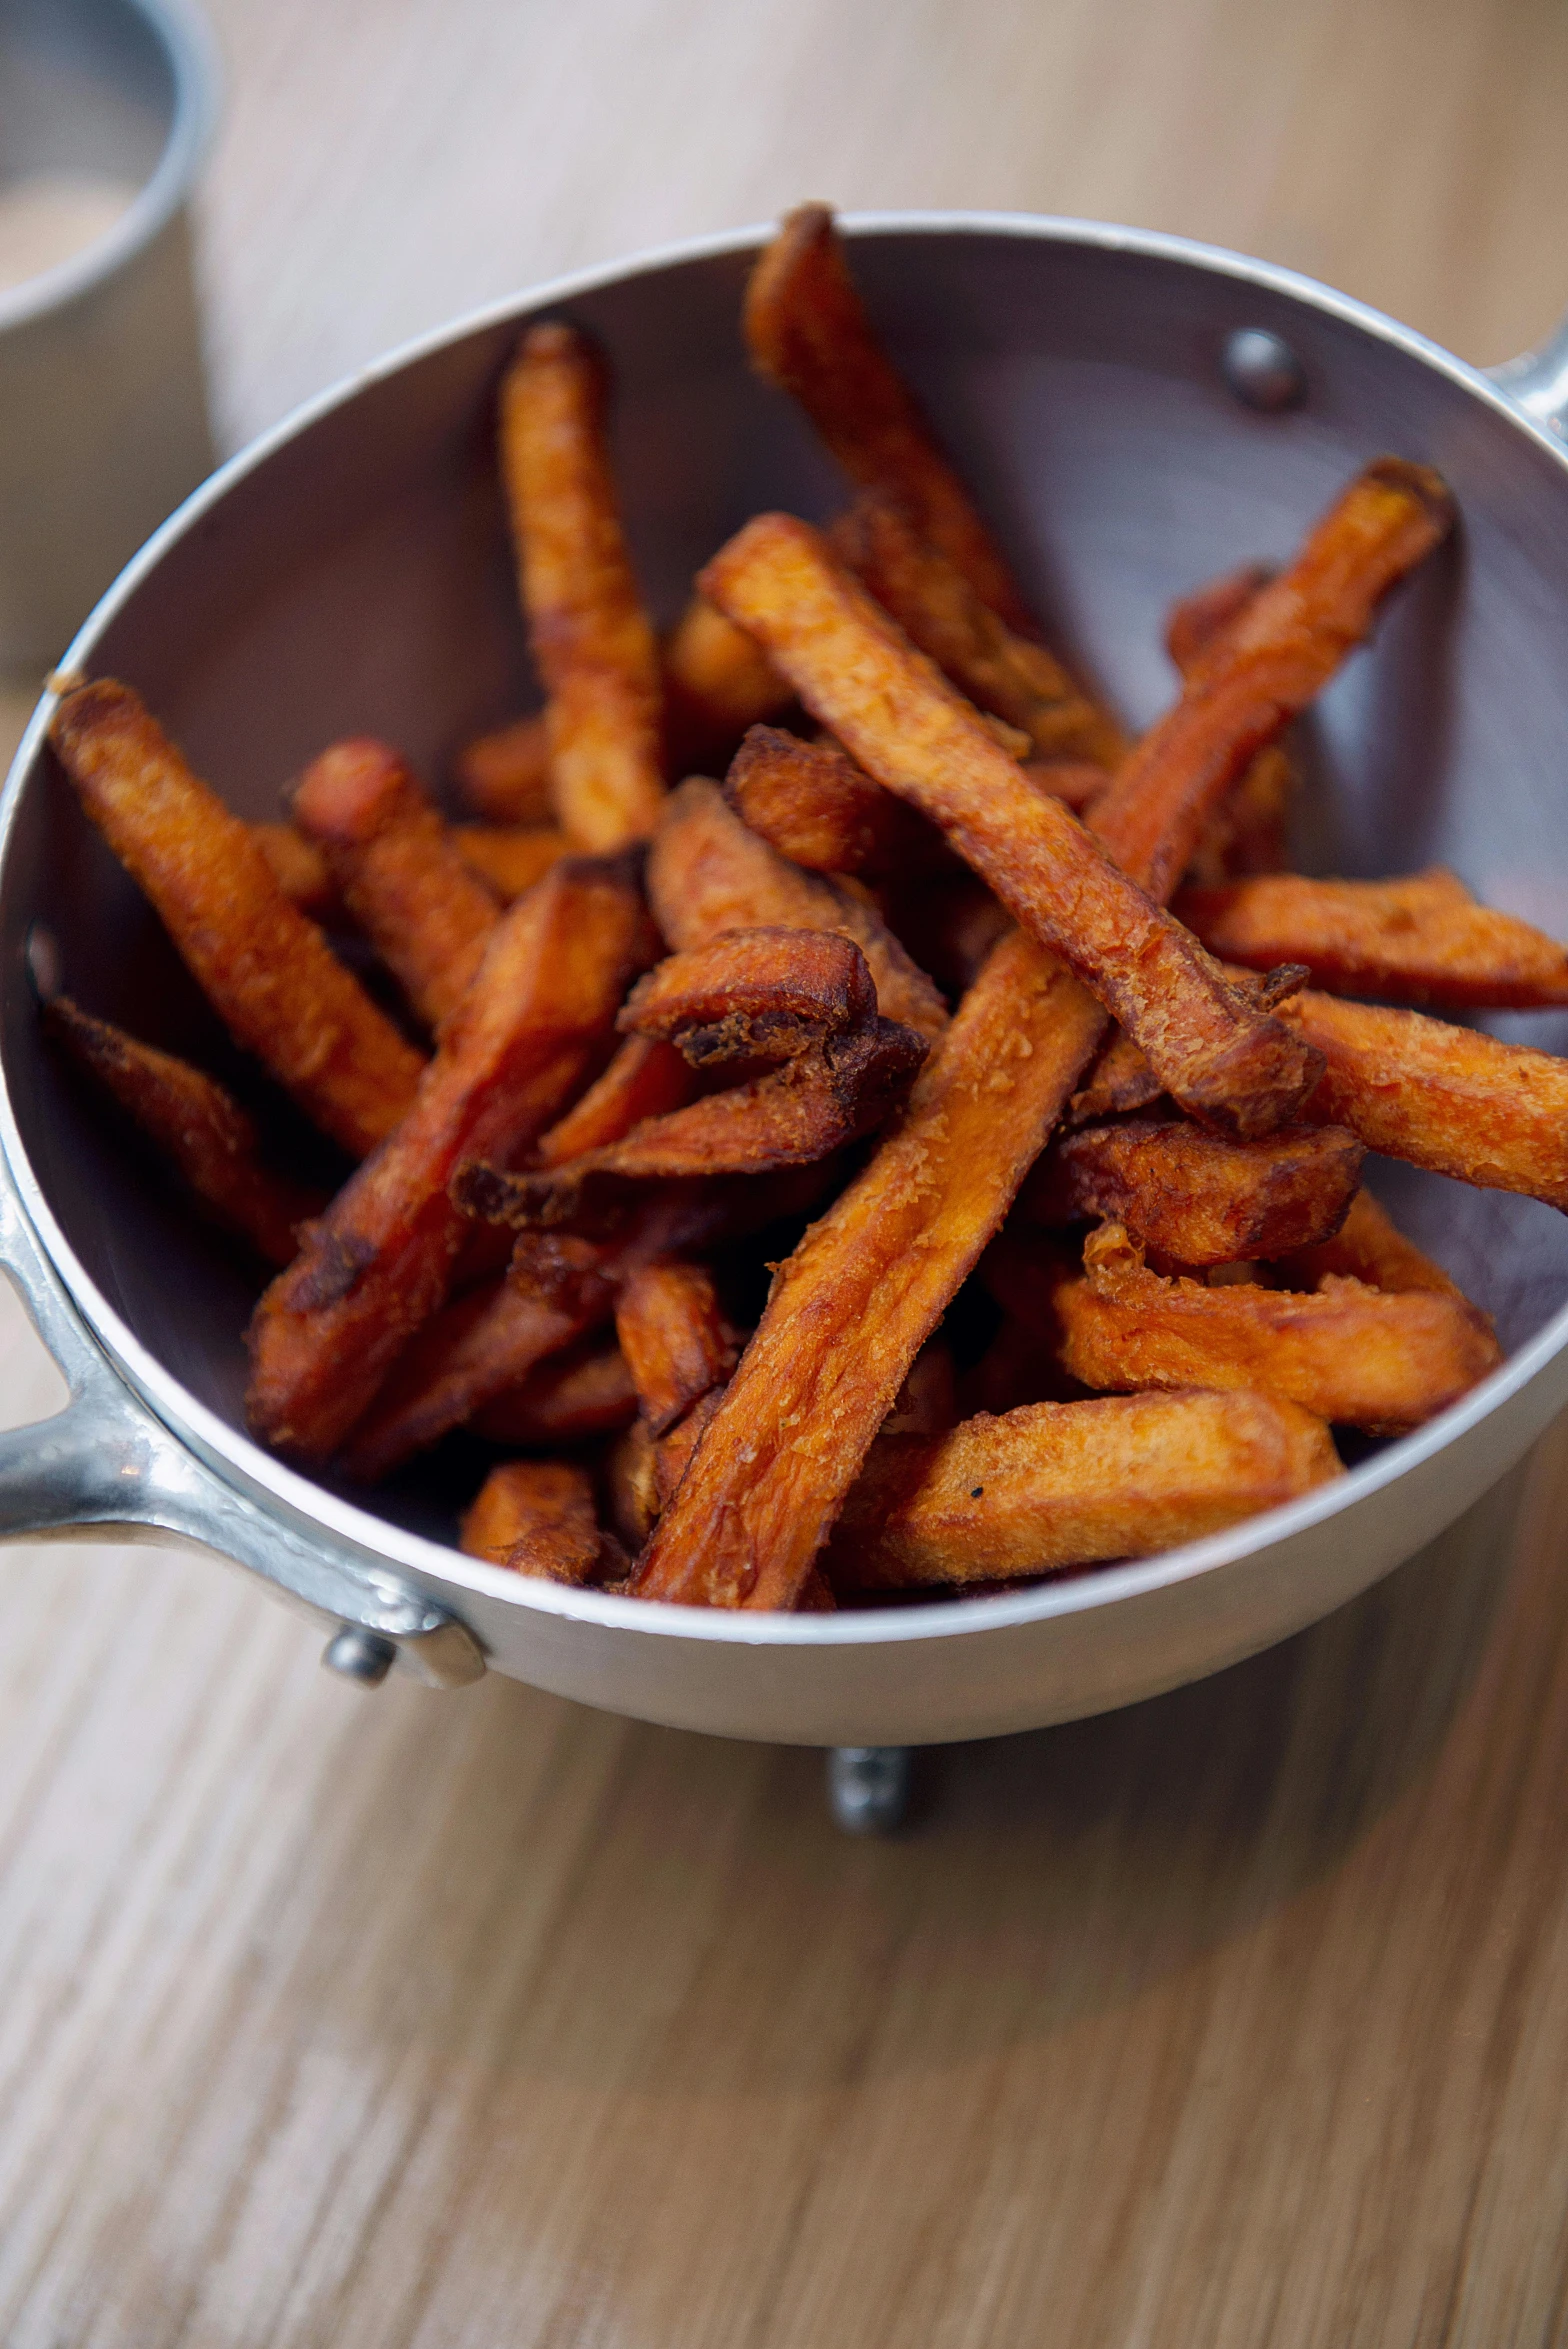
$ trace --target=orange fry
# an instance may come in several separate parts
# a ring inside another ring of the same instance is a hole
[[[297,1253],[296,1228],[322,1207],[322,1197],[271,1172],[261,1161],[255,1123],[214,1079],[180,1059],[157,1050],[81,1010],[70,998],[59,994],[46,1003],[43,1016],[48,1033],[107,1091],[172,1161],[214,1221],[245,1239],[273,1265],[286,1265]]]
[[[448,1023],[412,1109],[388,1144],[354,1177],[305,1236],[299,1257],[262,1297],[251,1326],[250,1417],[265,1439],[311,1462],[329,1457],[364,1413],[408,1339],[444,1302],[465,1226],[446,1189],[459,1163],[474,1154],[505,1160],[557,1116],[582,1079],[611,1022],[641,948],[643,915],[633,873],[627,860],[568,860],[501,919],[468,995]]]
[[[643,1418],[653,1437],[664,1436],[701,1396],[729,1377],[737,1355],[720,1310],[712,1274],[702,1265],[663,1258],[634,1271],[622,1287],[616,1305],[616,1332]]]
[[[1568,956],[1563,947],[1520,919],[1479,905],[1458,877],[1440,868],[1390,881],[1311,880],[1290,873],[1249,879],[1223,887],[1187,889],[1177,901],[1177,912],[1218,956],[1259,970],[1284,962],[1304,964],[1319,989],[1446,1008],[1547,1006],[1568,1003]]]
[[[913,398],[876,337],[852,278],[830,208],[808,203],[791,211],[753,269],[745,299],[744,330],[748,351],[759,372],[800,401],[828,448],[856,483],[890,493],[906,507],[923,536],[958,568],[982,601],[1018,631],[1034,627],[1028,606],[995,544]]]
[[[1186,674],[1178,703],[1137,743],[1093,813],[1093,825],[1159,898],[1167,898],[1192,856],[1207,818],[1252,759],[1308,703],[1367,633],[1382,597],[1444,538],[1452,524],[1452,501],[1440,477],[1427,469],[1386,457],[1364,470],[1320,521],[1291,565],[1259,593]]]
[[[290,823],[262,823],[250,828],[283,894],[300,911],[316,921],[328,922],[342,917],[344,909],[335,882],[320,848]]]
[[[695,1090],[696,1077],[674,1046],[648,1036],[624,1037],[607,1069],[537,1144],[536,1156],[541,1166],[558,1166],[588,1151],[617,1142],[642,1121],[684,1106]]]
[[[977,707],[1000,717],[1025,732],[1039,758],[1114,767],[1127,750],[1121,730],[1089,700],[1061,664],[1039,643],[1018,634],[979,597],[960,568],[922,536],[906,506],[886,493],[864,493],[829,533],[836,551],[903,631]]]
[[[757,927],[728,931],[665,959],[636,984],[617,1018],[618,1028],[675,1044],[692,1066],[744,1058],[783,1059],[798,1057],[818,1041],[866,1025],[877,1017],[877,994],[866,959],[855,942],[833,933],[782,927]]]
[[[435,1029],[461,1002],[499,917],[495,896],[466,865],[439,814],[399,755],[384,743],[358,737],[334,744],[310,765],[293,794],[293,819],[302,833],[321,848],[345,904],[399,982],[415,1012]]]
[[[1444,1270],[1401,1233],[1370,1192],[1359,1190],[1337,1235],[1319,1244],[1294,1251],[1273,1267],[1292,1286],[1313,1289],[1327,1276],[1350,1277],[1371,1287],[1392,1292],[1423,1290],[1450,1295],[1463,1294]]]
[[[1256,1388],[1285,1396],[1323,1419],[1381,1434],[1401,1433],[1423,1423],[1477,1384],[1502,1358],[1486,1317],[1456,1296],[1416,1291],[1385,1293],[1351,1279],[1331,1278],[1309,1295],[1239,1284],[1214,1287],[1154,1274],[1121,1227],[1107,1224],[1089,1237],[1081,1276],[1064,1265],[1049,1280],[1063,1366],[1089,1387],[1116,1390],[1189,1387]]]
[[[355,1155],[362,1155],[393,1129],[412,1103],[423,1061],[330,950],[321,934],[285,897],[253,832],[196,778],[128,686],[102,679],[64,695],[51,723],[50,740],[92,820],[155,907],[186,963],[237,1041],[257,1055],[318,1125]]]
[[[730,765],[724,784],[725,798],[747,825],[795,863],[820,873],[901,873],[950,867],[952,861],[940,834],[915,812],[873,780],[840,749],[826,741],[814,743],[760,724],[750,729]]]
[[[564,834],[556,828],[462,823],[451,829],[450,837],[465,865],[491,888],[502,903],[507,905],[532,886],[571,849]]]
[[[948,1024],[941,996],[864,898],[823,876],[805,873],[774,851],[730,810],[716,784],[694,777],[670,795],[649,855],[647,881],[650,903],[665,938],[677,949],[697,947],[724,930],[782,927],[832,932],[852,940],[862,950],[875,981],[880,1015],[933,1038]]]
[[[607,439],[605,366],[584,336],[562,323],[531,328],[502,385],[501,457],[534,656],[549,691],[547,714],[551,778],[558,821],[575,845],[597,851],[619,848],[652,832],[663,796],[661,761],[662,691],[654,635],[642,606],[623,538]]]
[[[834,559],[817,532],[788,516],[768,515],[749,523],[703,572],[703,590],[759,638],[811,710],[879,782],[920,807],[1042,946],[1059,953],[1144,1049],[1166,1086],[1188,1111],[1244,1134],[1264,1131],[1289,1115],[1310,1087],[1315,1064],[1289,1045],[1282,1030],[1238,999],[1211,958],[1117,866],[1058,800],[1037,791],[983,730],[973,711]]]
[[[700,595],[694,596],[661,650],[672,773],[680,775],[709,764],[722,765],[748,727],[786,711],[794,699],[791,686],[778,675],[755,642]]]
[[[544,713],[536,713],[472,740],[458,754],[453,767],[463,801],[478,816],[500,826],[548,825],[553,816],[548,729]]]
[[[1279,1256],[1329,1238],[1343,1223],[1357,1188],[1364,1151],[1354,1136],[1338,1127],[1293,1126],[1253,1142],[1237,1143],[1183,1122],[1133,1122],[1089,1127],[1061,1138],[1026,1186],[1022,1207],[1033,1218],[1050,1226],[1087,1215],[1121,1223],[1150,1250],[1181,1265],[1204,1266]]]
[[[518,1572],[581,1588],[625,1568],[618,1545],[598,1527],[591,1480],[585,1470],[567,1462],[511,1462],[493,1470],[462,1522],[459,1540],[465,1553]]]
[[[1045,1402],[965,1422],[944,1436],[881,1436],[850,1494],[823,1561],[830,1582],[842,1590],[1007,1580],[1115,1558],[1147,1556],[1207,1536],[1295,1497],[1343,1473],[1324,1422],[1288,1401],[1260,1393],[1190,1392],[1120,1396],[1062,1404]]]
[[[576,1442],[625,1428],[637,1416],[638,1398],[625,1357],[617,1346],[590,1339],[539,1365],[524,1381],[493,1400],[473,1420],[474,1431],[489,1440],[510,1446]]]
[[[1285,864],[1289,811],[1300,781],[1297,765],[1284,744],[1272,743],[1255,753],[1235,784],[1208,817],[1191,862],[1187,879],[1206,885],[1218,884],[1238,875],[1277,871]],[[1262,566],[1248,566],[1199,588],[1173,606],[1166,623],[1166,646],[1176,667],[1185,677],[1270,581],[1271,573]]]

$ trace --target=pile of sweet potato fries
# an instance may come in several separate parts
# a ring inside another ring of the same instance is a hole
[[[778,512],[754,517],[706,565],[686,614],[660,643],[628,560],[607,440],[605,358],[567,323],[529,329],[500,387],[500,467],[545,711],[468,746],[455,777],[473,820],[450,825],[395,749],[368,739],[330,745],[290,791],[290,822],[252,827],[226,810],[123,683],[69,682],[51,727],[58,761],[232,1033],[357,1166],[330,1200],[309,1194],[215,1080],[56,997],[44,1007],[53,1036],[165,1150],[204,1207],[276,1269],[249,1328],[252,1427],[296,1462],[370,1485],[455,1435],[480,1487],[462,1523],[469,1552],[518,1572],[655,1600],[771,1610],[885,1602],[885,1593],[971,1594],[1199,1538],[1340,1474],[1330,1425],[1391,1436],[1441,1412],[1498,1363],[1492,1325],[1361,1188],[1366,1150],[1568,1209],[1568,1063],[1429,1014],[1568,1004],[1568,955],[1443,872],[1376,882],[1308,879],[1284,869],[1296,767],[1286,729],[1367,635],[1384,598],[1445,539],[1452,503],[1435,473],[1386,457],[1352,480],[1277,577],[1251,568],[1198,589],[1168,617],[1177,698],[1136,742],[1044,646],[1024,594],[870,325],[827,210],[793,213],[753,270],[743,327],[754,366],[799,403],[852,484],[853,504],[825,530]],[[328,940],[351,930],[379,956],[400,1004],[390,1015]]]

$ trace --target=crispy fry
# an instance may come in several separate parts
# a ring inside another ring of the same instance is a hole
[[[108,679],[69,691],[59,703],[50,730],[51,742],[93,821],[154,905],[185,961],[235,1038],[258,1056],[319,1126],[355,1155],[362,1155],[393,1129],[412,1103],[423,1061],[331,952],[321,934],[286,899],[253,832],[198,781],[129,688]]]
[[[1089,1127],[1060,1139],[1025,1188],[1021,1206],[1032,1219],[1052,1226],[1086,1215],[1122,1223],[1149,1249],[1169,1261],[1196,1267],[1278,1256],[1328,1239],[1344,1222],[1359,1181],[1364,1147],[1341,1127],[1294,1126],[1253,1142],[1233,1142],[1183,1122],[1133,1122]]]
[[[747,728],[787,711],[794,698],[791,686],[779,676],[755,642],[700,595],[694,595],[662,649],[667,725],[672,771],[677,777],[712,762],[723,765]]]
[[[965,1422],[945,1436],[882,1436],[873,1447],[823,1558],[829,1580],[841,1590],[1002,1580],[1122,1557],[1142,1557],[1201,1538],[1296,1497],[1343,1472],[1322,1420],[1289,1401],[1258,1393],[1190,1392],[1120,1396],[1060,1404],[1045,1402]]]
[[[590,1338],[539,1365],[526,1379],[488,1404],[472,1421],[476,1433],[492,1441],[510,1445],[571,1443],[626,1428],[638,1413],[638,1395],[621,1348]]]
[[[1392,1292],[1421,1290],[1450,1295],[1463,1294],[1445,1271],[1402,1233],[1370,1192],[1359,1190],[1338,1233],[1323,1243],[1293,1252],[1273,1267],[1290,1285],[1311,1289],[1328,1276],[1350,1277],[1374,1288]]]
[[[643,1419],[654,1437],[664,1436],[703,1394],[727,1379],[736,1361],[736,1349],[722,1315],[711,1272],[699,1264],[663,1258],[633,1271],[616,1300],[616,1332]]]
[[[1047,1277],[1062,1359],[1071,1373],[1093,1388],[1123,1390],[1153,1387],[1258,1388],[1287,1397],[1324,1419],[1381,1434],[1406,1433],[1458,1399],[1501,1360],[1489,1322],[1460,1298],[1428,1292],[1384,1293],[1352,1279],[1330,1278],[1310,1296],[1240,1284],[1216,1288],[1154,1274],[1121,1226],[1107,1224],[1089,1236],[1081,1276],[1064,1263]]]
[[[463,801],[479,817],[499,826],[533,826],[551,823],[553,812],[547,720],[541,711],[472,740],[458,753],[453,770]]]
[[[502,918],[470,991],[449,1023],[410,1113],[383,1150],[355,1176],[305,1237],[300,1256],[263,1296],[252,1323],[249,1412],[266,1439],[308,1461],[328,1458],[366,1410],[409,1337],[443,1304],[465,1227],[446,1190],[456,1166],[473,1153],[503,1161],[561,1112],[610,1024],[641,946],[642,909],[628,860],[569,860]]]
[[[437,1029],[465,995],[499,915],[495,896],[464,862],[441,817],[399,755],[384,743],[360,737],[334,744],[310,765],[295,791],[292,810],[297,827],[321,848],[345,904],[399,982],[417,1015]]]
[[[1280,1015],[1325,1055],[1326,1071],[1303,1112],[1308,1119],[1348,1126],[1369,1148],[1483,1187],[1537,1197],[1568,1213],[1568,1060],[1533,1049],[1509,1044],[1414,1012],[1355,1004],[1308,990],[1281,1006]]]
[[[654,1475],[654,1504],[652,1518],[656,1519],[675,1494],[704,1432],[718,1411],[725,1389],[716,1385],[699,1399],[676,1425],[656,1444],[653,1457]]]
[[[939,833],[914,811],[874,781],[837,746],[828,741],[810,743],[773,727],[751,727],[730,765],[724,784],[725,798],[744,822],[786,857],[809,870],[832,874],[923,872],[951,865],[951,857]]]
[[[1165,1092],[1140,1048],[1122,1032],[1114,1030],[1083,1087],[1071,1098],[1065,1122],[1074,1129],[1150,1107],[1162,1100]]]
[[[865,900],[823,876],[807,874],[776,853],[728,808],[717,784],[694,777],[670,795],[648,859],[647,886],[654,913],[667,940],[677,949],[695,948],[723,931],[770,926],[834,932],[859,946],[872,972],[881,1015],[933,1038],[947,1026],[947,1013],[938,993]]]
[[[829,207],[807,203],[790,212],[753,269],[745,300],[744,333],[752,362],[765,377],[800,401],[829,449],[856,483],[892,494],[907,508],[923,536],[958,568],[983,603],[1018,630],[1030,631],[1034,624],[1021,592],[924,417],[876,337],[850,273]]]
[[[618,1141],[644,1120],[684,1106],[692,1097],[697,1082],[691,1068],[674,1046],[652,1037],[632,1035],[623,1039],[605,1072],[540,1140],[535,1153],[541,1166],[557,1166],[589,1151]]]
[[[1179,701],[1137,744],[1093,812],[1093,826],[1163,900],[1186,868],[1208,817],[1254,756],[1313,697],[1369,629],[1381,598],[1437,545],[1452,527],[1452,501],[1438,474],[1386,457],[1364,470],[1320,521],[1291,565],[1257,595],[1185,676]]]
[[[754,520],[707,566],[704,591],[758,636],[810,709],[876,779],[922,809],[1037,941],[1061,955],[1144,1049],[1174,1096],[1192,1113],[1249,1135],[1287,1118],[1310,1087],[1314,1068],[1278,1027],[1239,1000],[1211,959],[1116,866],[1058,800],[1035,790],[979,726],[971,709],[834,559],[816,531],[786,515]]]
[[[979,709],[993,713],[1024,731],[1040,759],[1090,763],[1104,770],[1116,766],[1128,747],[1119,728],[1089,700],[1064,668],[1042,645],[1018,634],[979,597],[960,568],[924,538],[906,506],[885,492],[864,492],[830,533],[836,551],[905,633]]]
[[[566,325],[531,328],[502,384],[501,453],[532,648],[549,693],[547,716],[551,777],[557,819],[575,845],[598,851],[617,849],[652,832],[663,796],[661,761],[662,691],[654,635],[641,604],[623,538],[606,436],[607,383],[603,363],[584,336]]]
[[[1176,670],[1185,677],[1271,581],[1275,574],[1265,565],[1249,563],[1211,580],[1177,600],[1166,616],[1165,648]]]
[[[1239,779],[1209,815],[1189,866],[1188,881],[1215,886],[1239,875],[1278,871],[1285,863],[1289,813],[1300,781],[1298,765],[1284,744],[1273,743],[1256,752]],[[1184,677],[1270,581],[1271,573],[1262,566],[1248,566],[1201,587],[1175,605],[1167,619],[1166,646],[1175,665]]]
[[[465,1552],[517,1572],[579,1587],[594,1583],[620,1563],[617,1544],[601,1533],[595,1512],[591,1479],[584,1469],[564,1462],[511,1462],[493,1470],[461,1524],[460,1541]]]
[[[503,904],[510,903],[541,879],[570,849],[564,833],[550,826],[537,827],[464,824],[452,827],[450,837],[465,865],[491,888]]]
[[[877,1017],[877,995],[866,959],[854,942],[835,933],[781,927],[758,927],[725,932],[665,959],[636,984],[617,1018],[618,1028],[675,1044],[692,1066],[745,1058],[774,1060],[798,1057],[822,1039],[862,1028]]]
[[[45,1004],[43,1015],[48,1033],[107,1091],[174,1163],[192,1191],[216,1222],[246,1240],[273,1265],[286,1265],[297,1252],[296,1227],[323,1207],[322,1197],[275,1174],[262,1163],[255,1123],[214,1079],[184,1061],[145,1044],[81,1010],[69,997],[58,995]]]
[[[1447,1008],[1548,1006],[1568,1002],[1568,951],[1518,918],[1479,905],[1456,875],[1439,868],[1391,881],[1312,880],[1288,874],[1249,879],[1223,887],[1187,889],[1177,901],[1177,912],[1217,955],[1259,970],[1284,961],[1304,964],[1318,989]]]
[[[338,889],[320,847],[290,823],[265,823],[252,826],[252,832],[282,893],[297,909],[314,920],[324,922],[342,918],[344,910]]]

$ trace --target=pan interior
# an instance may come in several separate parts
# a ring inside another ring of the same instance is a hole
[[[875,233],[856,240],[856,263],[873,310],[1014,556],[1055,641],[1098,682],[1131,726],[1147,723],[1173,690],[1159,630],[1172,597],[1243,560],[1283,560],[1350,471],[1386,450],[1439,466],[1456,490],[1463,523],[1455,541],[1403,596],[1303,729],[1313,778],[1300,846],[1307,869],[1368,876],[1446,862],[1483,897],[1560,934],[1568,917],[1568,796],[1562,789],[1568,671],[1559,651],[1568,599],[1568,467],[1451,375],[1305,298],[1171,256],[1001,230]],[[434,783],[465,736],[537,702],[519,623],[493,464],[494,382],[517,330],[514,320],[460,334],[322,414],[194,514],[89,644],[88,665],[129,679],[229,804],[254,819],[278,815],[280,787],[334,735],[371,732],[399,742]],[[55,934],[68,987],[88,1008],[212,1067],[256,1103],[289,1115],[218,1029],[144,903],[82,817],[64,780],[43,754],[24,778],[0,884],[4,1065],[31,1167],[89,1279],[164,1369],[236,1430],[243,1428],[244,1325],[258,1280],[43,1049],[24,972],[25,935],[35,919]],[[787,405],[748,375],[737,332],[745,256],[705,255],[624,279],[557,306],[600,336],[616,364],[618,458],[635,554],[658,619],[673,619],[696,568],[736,524],[765,506],[826,517],[843,488]],[[1384,1166],[1373,1177],[1405,1224],[1496,1317],[1505,1347],[1517,1347],[1568,1300],[1568,1223],[1549,1208]],[[1308,401],[1285,418],[1244,411],[1225,390],[1217,362],[1226,334],[1248,324],[1284,333],[1306,367]],[[392,1521],[446,1537],[456,1496],[440,1473],[370,1499]],[[1568,1019],[1542,1013],[1491,1022],[1510,1038],[1568,1051]]]

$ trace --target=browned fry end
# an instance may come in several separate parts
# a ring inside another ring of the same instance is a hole
[[[751,727],[729,767],[724,784],[725,798],[747,824],[792,862],[817,872],[850,874],[898,869],[914,858],[926,865],[945,853],[938,836],[831,742],[810,743],[774,727]]]
[[[617,1019],[621,1029],[675,1044],[692,1066],[748,1057],[794,1058],[823,1038],[864,1026],[877,1017],[877,995],[865,957],[855,942],[836,933],[777,927],[724,931],[700,946],[672,954],[637,983]]]
[[[494,1469],[461,1523],[460,1542],[465,1552],[510,1570],[579,1588],[599,1579],[615,1545],[607,1545],[597,1520],[591,1479],[585,1469],[565,1462],[517,1461]]]
[[[1062,1137],[1025,1188],[1023,1209],[1048,1225],[1093,1216],[1124,1224],[1150,1251],[1190,1267],[1274,1258],[1328,1239],[1343,1224],[1358,1186],[1364,1146],[1341,1127],[1285,1127],[1257,1142],[1235,1142],[1179,1121],[1137,1121],[1090,1127]]]

